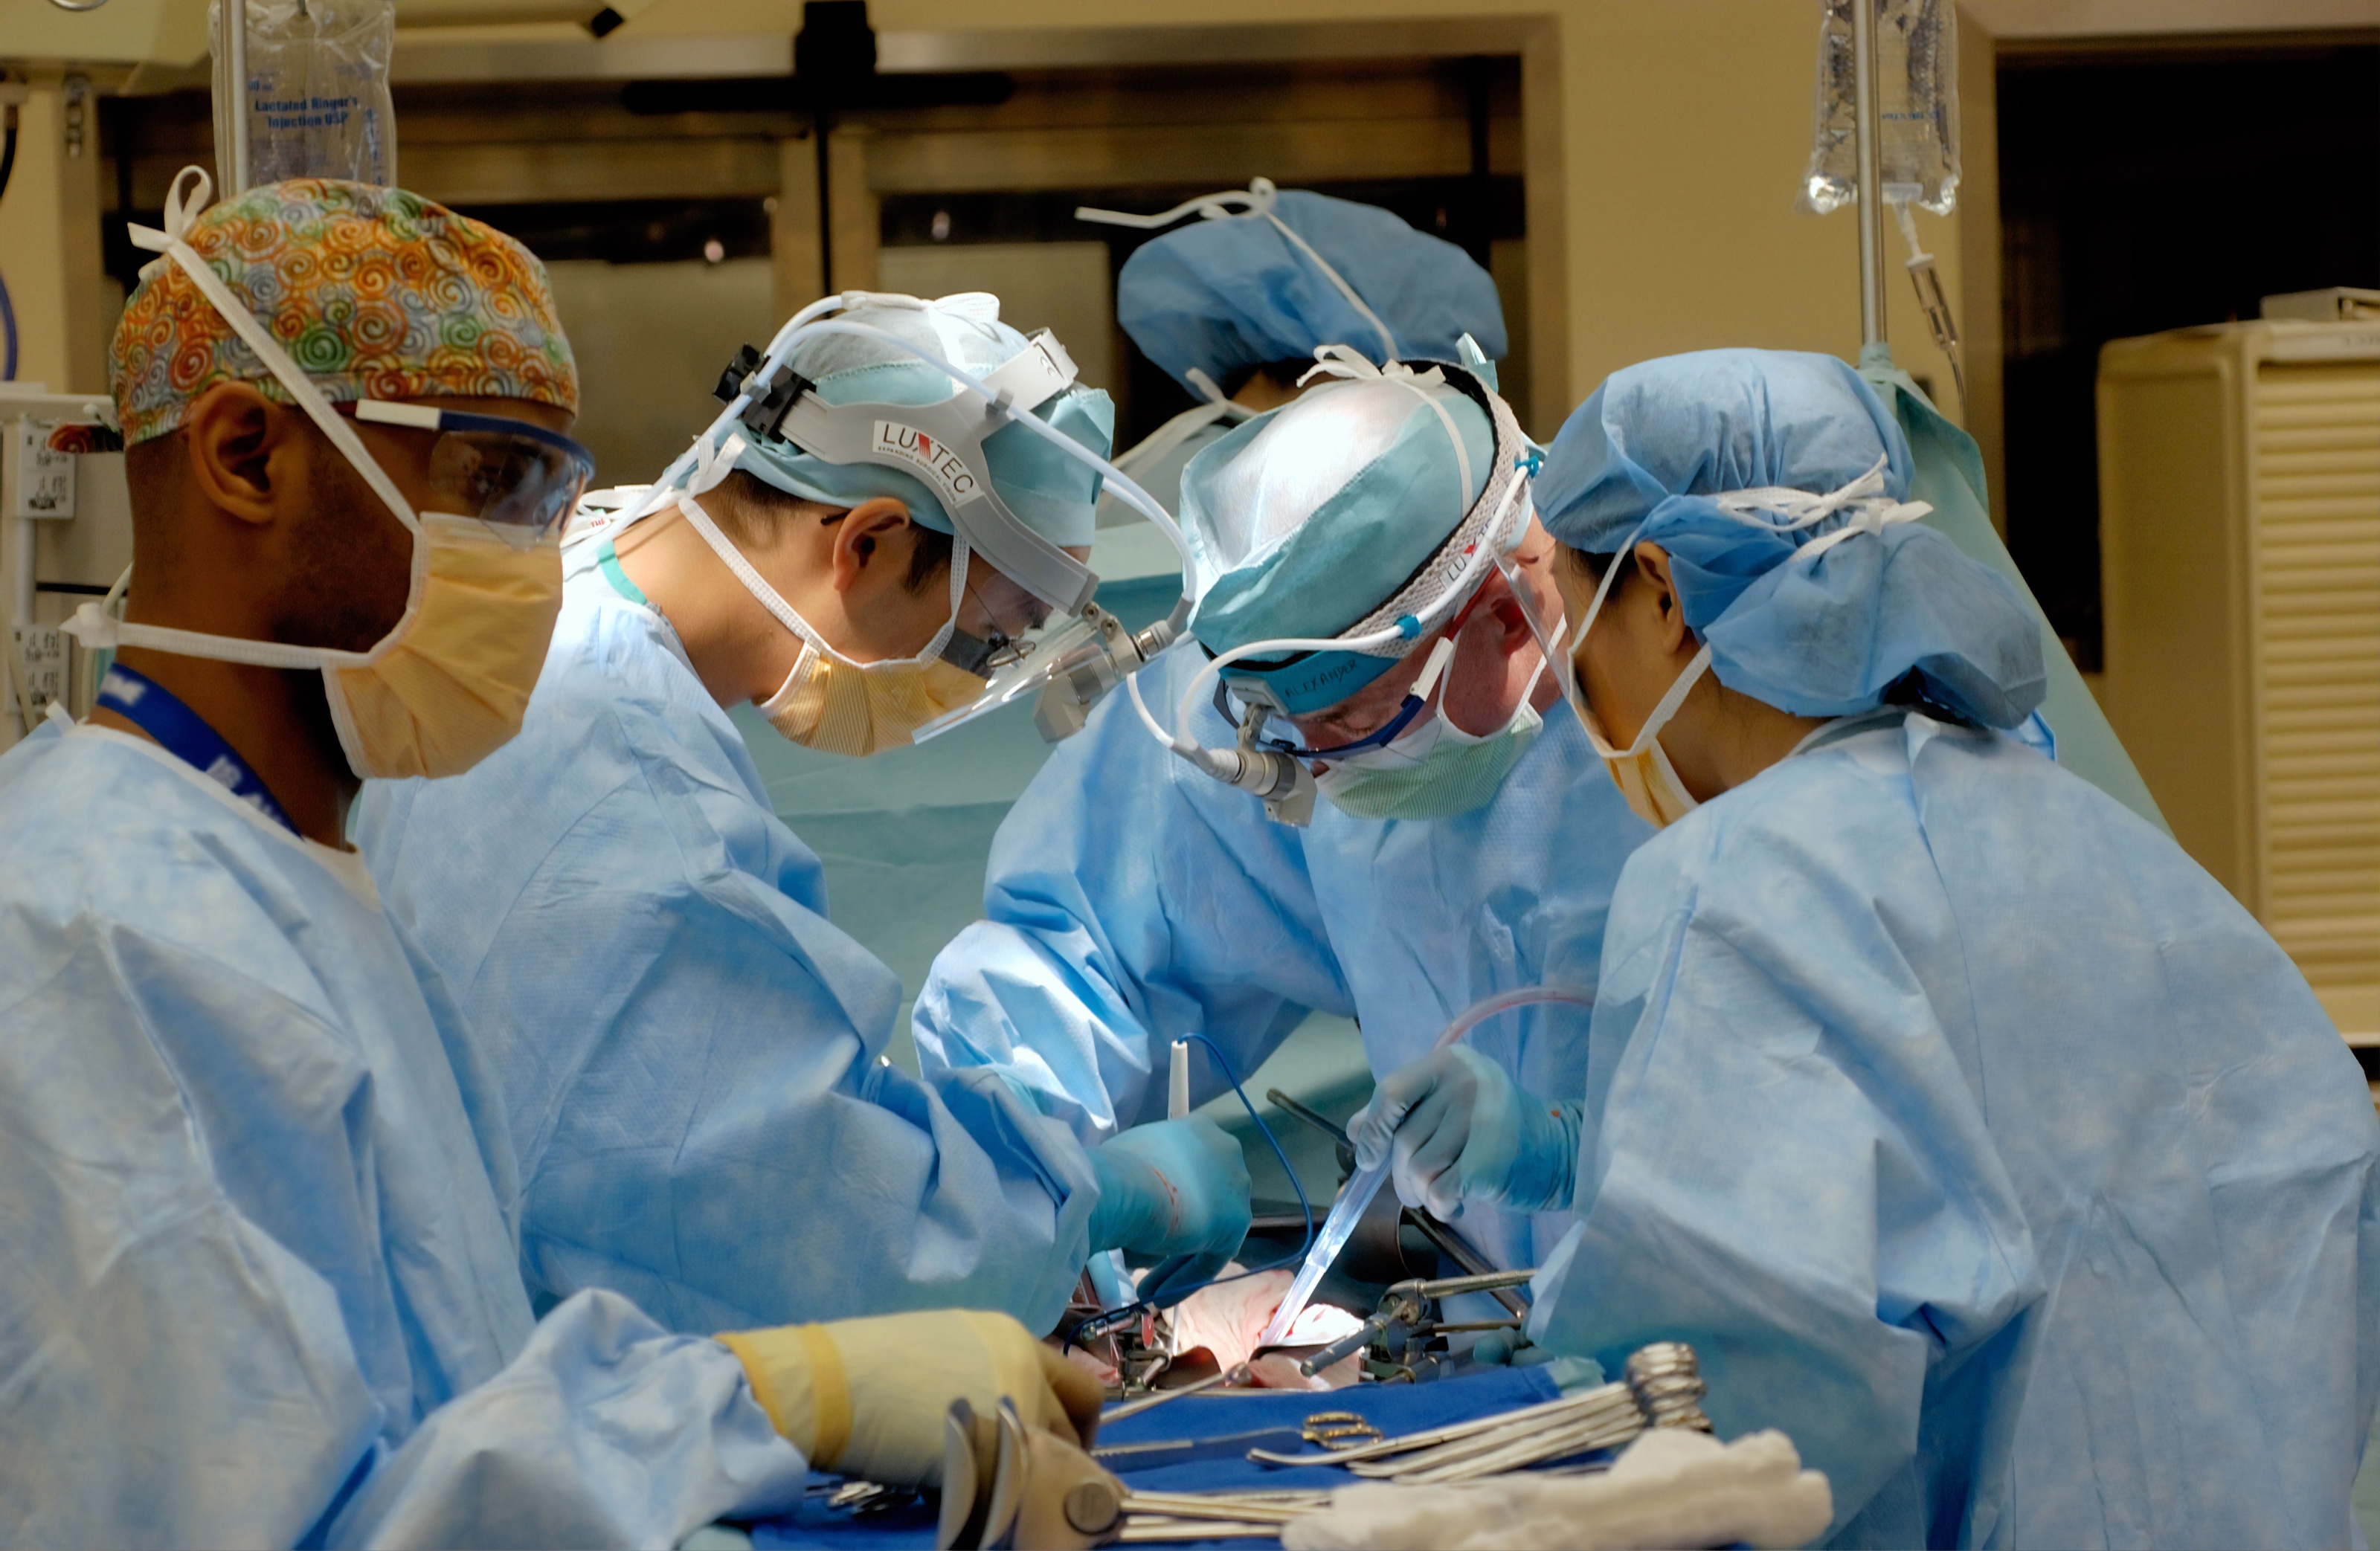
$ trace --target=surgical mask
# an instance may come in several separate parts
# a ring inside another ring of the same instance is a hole
[[[1658,734],[1710,665],[1711,650],[1706,643],[1669,688],[1625,750],[1611,745],[1588,704],[1575,659],[1621,569],[1633,552],[1635,538],[1633,533],[1607,567],[1589,607],[1560,655],[1565,665],[1564,688],[1590,743],[1633,814],[1657,828],[1667,828],[1701,806],[1682,782],[1658,741]]]
[[[1599,582],[1588,610],[1562,652],[1566,692],[1589,738],[1633,812],[1657,827],[1667,827],[1701,805],[1684,788],[1657,738],[1713,660],[1706,642],[1662,697],[1628,749],[1615,749],[1606,738],[1588,704],[1574,660],[1623,565],[1629,563],[1646,524],[1640,522],[1619,549]],[[1885,492],[1889,454],[1880,457],[1864,475],[1823,494],[1776,486],[1721,491],[1710,498],[1720,511],[1739,522],[1789,532],[1807,528],[1839,514],[1845,519],[1842,527],[1799,547],[1788,563],[1808,565],[1834,546],[1889,526],[1918,520],[1933,509],[1928,503],[1898,501]],[[1771,514],[1783,521],[1770,522],[1761,514]]]
[[[799,658],[783,685],[758,708],[774,730],[790,741],[826,753],[860,757],[913,743],[918,728],[982,697],[988,679],[959,663],[981,657],[980,646],[956,629],[971,555],[965,538],[953,535],[948,618],[921,651],[910,658],[860,663],[841,651],[786,602],[717,526],[697,497],[724,478],[743,448],[739,438],[732,435],[715,450],[704,451],[690,487],[677,497],[678,511],[753,597],[803,644]]]
[[[1372,819],[1430,819],[1449,818],[1475,809],[1492,799],[1513,767],[1534,744],[1543,721],[1531,702],[1546,667],[1542,657],[1510,722],[1497,733],[1475,736],[1454,726],[1440,710],[1411,733],[1381,748],[1353,755],[1329,765],[1315,779],[1321,796],[1353,817]]]
[[[1581,697],[1573,700],[1590,741],[1632,811],[1655,828],[1666,828],[1701,806],[1682,782],[1657,737],[1709,664],[1710,651],[1706,645],[1676,680],[1627,749],[1614,749]]]
[[[413,537],[412,573],[405,612],[386,636],[363,652],[219,636],[119,621],[86,603],[68,627],[87,648],[131,646],[203,659],[322,672],[331,717],[351,771],[360,779],[437,778],[467,771],[519,732],[562,603],[558,523],[584,488],[592,461],[565,438],[520,422],[370,400],[357,406],[357,418],[425,430],[439,437],[431,454],[432,487],[477,512],[418,514],[320,390],[180,235],[208,197],[209,180],[200,173],[192,197],[169,196],[164,232],[134,226],[133,240],[177,263]]]
[[[865,663],[856,662],[805,635],[801,657],[783,686],[759,708],[772,728],[788,740],[827,753],[860,757],[913,743],[917,729],[978,698],[987,681],[941,660],[920,658]]]

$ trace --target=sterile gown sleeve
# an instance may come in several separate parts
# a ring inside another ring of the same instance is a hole
[[[1196,1031],[1217,1039],[1245,1077],[1313,1010],[1348,1016],[1354,1012],[1294,829],[1266,820],[1254,799],[1195,770],[1151,737],[1122,692],[1097,707],[1085,731],[1057,747],[1000,828],[990,859],[983,921],[967,927],[938,957],[916,1004],[913,1026],[926,1071],[991,1070],[1027,1092],[1087,1142],[1164,1113],[1163,1042]],[[1144,694],[1165,722],[1196,664],[1196,647],[1175,646],[1144,674]],[[1221,746],[1231,735],[1209,705],[1196,713],[1196,736]]]
[[[696,1528],[726,1516],[760,1517],[792,1509],[808,1484],[808,1466],[753,1399],[740,1362],[713,1339],[668,1333],[615,1293],[579,1293],[545,1315],[523,1352],[496,1377],[431,1413],[399,1448],[362,1465],[321,1541],[329,1545],[410,1546],[504,1545],[633,1546],[674,1545]]]
[[[555,638],[521,734],[469,773],[444,781],[369,783],[356,831],[389,908],[451,984],[503,1089],[521,1178],[521,1265],[540,1302],[592,1287],[618,1290],[671,1329],[697,1333],[945,1305],[1002,1310],[1038,1330],[1055,1323],[1085,1256],[1094,1190],[1079,1145],[988,1072],[916,1080],[882,1060],[901,992],[892,972],[830,921],[820,861],[775,816],[736,728],[709,697],[662,619],[586,571],[570,581]]]

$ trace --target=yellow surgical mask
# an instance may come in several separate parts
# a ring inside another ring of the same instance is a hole
[[[1700,806],[1678,777],[1657,736],[1708,665],[1710,654],[1706,646],[1680,675],[1627,749],[1616,749],[1608,740],[1594,715],[1583,703],[1583,695],[1572,700],[1591,744],[1633,812],[1655,828],[1666,828]]]
[[[414,582],[405,616],[361,665],[324,667],[331,714],[352,770],[363,778],[442,777],[465,772],[519,732],[560,611],[564,580],[558,539],[551,533],[523,548],[473,517],[424,514],[416,536]]]
[[[858,664],[806,638],[800,659],[782,687],[759,708],[772,728],[790,741],[828,753],[861,757],[912,743],[917,727],[980,698],[986,681],[944,661],[910,660]]]
[[[918,727],[980,699],[990,681],[944,659],[944,650],[954,636],[971,554],[964,539],[955,537],[950,568],[950,613],[942,626],[918,655],[904,659],[861,663],[844,655],[787,603],[738,551],[690,491],[677,499],[681,514],[744,586],[802,645],[801,654],[782,687],[758,708],[777,733],[790,741],[828,753],[859,757],[912,744]]]
[[[1633,551],[1636,535],[1633,532],[1608,567],[1583,618],[1565,644],[1563,688],[1590,742],[1632,811],[1655,828],[1667,828],[1701,806],[1685,787],[1658,741],[1658,734],[1710,665],[1712,653],[1706,643],[1670,685],[1625,749],[1612,745],[1586,700],[1584,669],[1579,660],[1589,628],[1597,618],[1621,569]]]

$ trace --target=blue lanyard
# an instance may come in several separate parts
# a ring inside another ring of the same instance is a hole
[[[168,751],[230,792],[232,795],[296,835],[298,831],[253,770],[211,727],[184,703],[149,677],[118,662],[109,666],[96,703],[131,721]]]

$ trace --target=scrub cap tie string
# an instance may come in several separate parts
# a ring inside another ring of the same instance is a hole
[[[1152,216],[1078,206],[1076,219],[1148,230],[1159,230],[1194,212],[1205,219],[1265,219],[1305,258],[1379,337],[1383,356],[1393,361],[1399,352],[1393,333],[1348,282],[1297,232],[1275,213],[1278,189],[1271,180],[1261,176],[1253,178],[1247,190],[1227,190],[1197,197]]]
[[[1714,504],[1732,517],[1748,520],[1755,513],[1767,512],[1789,520],[1771,526],[1787,532],[1811,527],[1840,512],[1846,515],[1845,527],[1802,548],[1797,557],[1814,557],[1855,534],[1880,532],[1884,527],[1917,520],[1933,511],[1929,503],[1896,501],[1885,494],[1888,454],[1880,456],[1865,474],[1823,495],[1774,486],[1718,493],[1712,497]]]
[[[1929,503],[1897,501],[1884,494],[1888,457],[1886,454],[1864,474],[1828,492],[1817,493],[1783,487],[1765,487],[1715,493],[1707,498],[1719,511],[1748,527],[1767,527],[1779,532],[1800,531],[1840,513],[1845,516],[1844,527],[1800,547],[1786,563],[1810,561],[1856,534],[1878,534],[1887,527],[1918,520],[1934,510]],[[1599,581],[1589,607],[1570,636],[1569,650],[1574,653],[1583,643],[1619,572],[1651,520],[1650,513],[1622,542]],[[1764,512],[1788,519],[1781,523],[1765,523],[1755,515]]]

